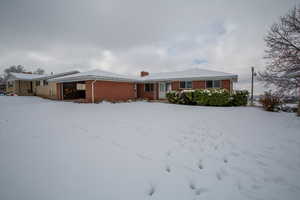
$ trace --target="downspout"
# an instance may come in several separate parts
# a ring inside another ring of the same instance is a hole
[[[92,88],[92,103],[96,102],[95,101],[94,94],[94,84],[96,81],[95,79],[94,82],[93,80],[91,84]]]

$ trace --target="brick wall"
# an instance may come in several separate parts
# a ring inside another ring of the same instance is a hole
[[[180,88],[180,82],[178,81],[173,81],[175,82],[171,82],[172,88],[172,90],[179,90]]]
[[[221,87],[224,89],[228,89],[226,90],[231,91],[231,85],[230,80],[222,80],[221,85]]]
[[[63,100],[62,96],[61,93],[62,95],[61,87],[62,83],[56,83],[56,91],[57,99],[59,100]]]
[[[192,83],[193,89],[205,89],[206,85],[205,87],[205,81],[193,81]]]
[[[112,101],[125,101],[131,99],[135,99],[136,95],[136,92],[134,88],[134,83],[121,82],[105,81],[96,81],[94,84],[94,92],[95,102],[98,102],[103,100]],[[88,102],[92,102],[92,82],[94,81],[86,81],[86,101]]]

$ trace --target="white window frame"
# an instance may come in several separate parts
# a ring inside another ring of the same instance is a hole
[[[193,89],[193,81],[179,81],[179,88],[181,89]],[[190,88],[186,87],[187,86],[187,82],[191,82],[191,87]],[[185,82],[185,87],[183,88],[181,86],[181,82]]]

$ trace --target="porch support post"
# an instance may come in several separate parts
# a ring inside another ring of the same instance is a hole
[[[64,96],[63,92],[63,88],[64,90],[63,85],[64,84],[63,81],[60,85],[61,89],[61,100],[64,100],[64,97],[63,94]]]

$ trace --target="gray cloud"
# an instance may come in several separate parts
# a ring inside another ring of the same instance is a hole
[[[269,27],[281,16],[298,2],[294,0],[287,0],[221,1],[213,0],[207,1],[191,0],[187,1],[179,0],[154,0],[150,1],[136,0],[129,1],[117,0],[104,1],[100,0],[81,1],[69,0],[57,0],[47,1],[33,0],[21,1],[13,0],[0,2],[0,71],[11,65],[18,64],[24,65],[31,70],[37,67],[42,67],[48,72],[60,72],[75,68],[82,71],[97,68],[123,73],[135,74],[141,70],[160,71],[178,70],[197,66],[200,67],[236,73],[240,75],[240,82],[237,88],[248,88],[250,67],[253,65],[262,70],[264,64],[263,57],[265,47],[263,38]],[[204,61],[200,66],[196,61]]]

